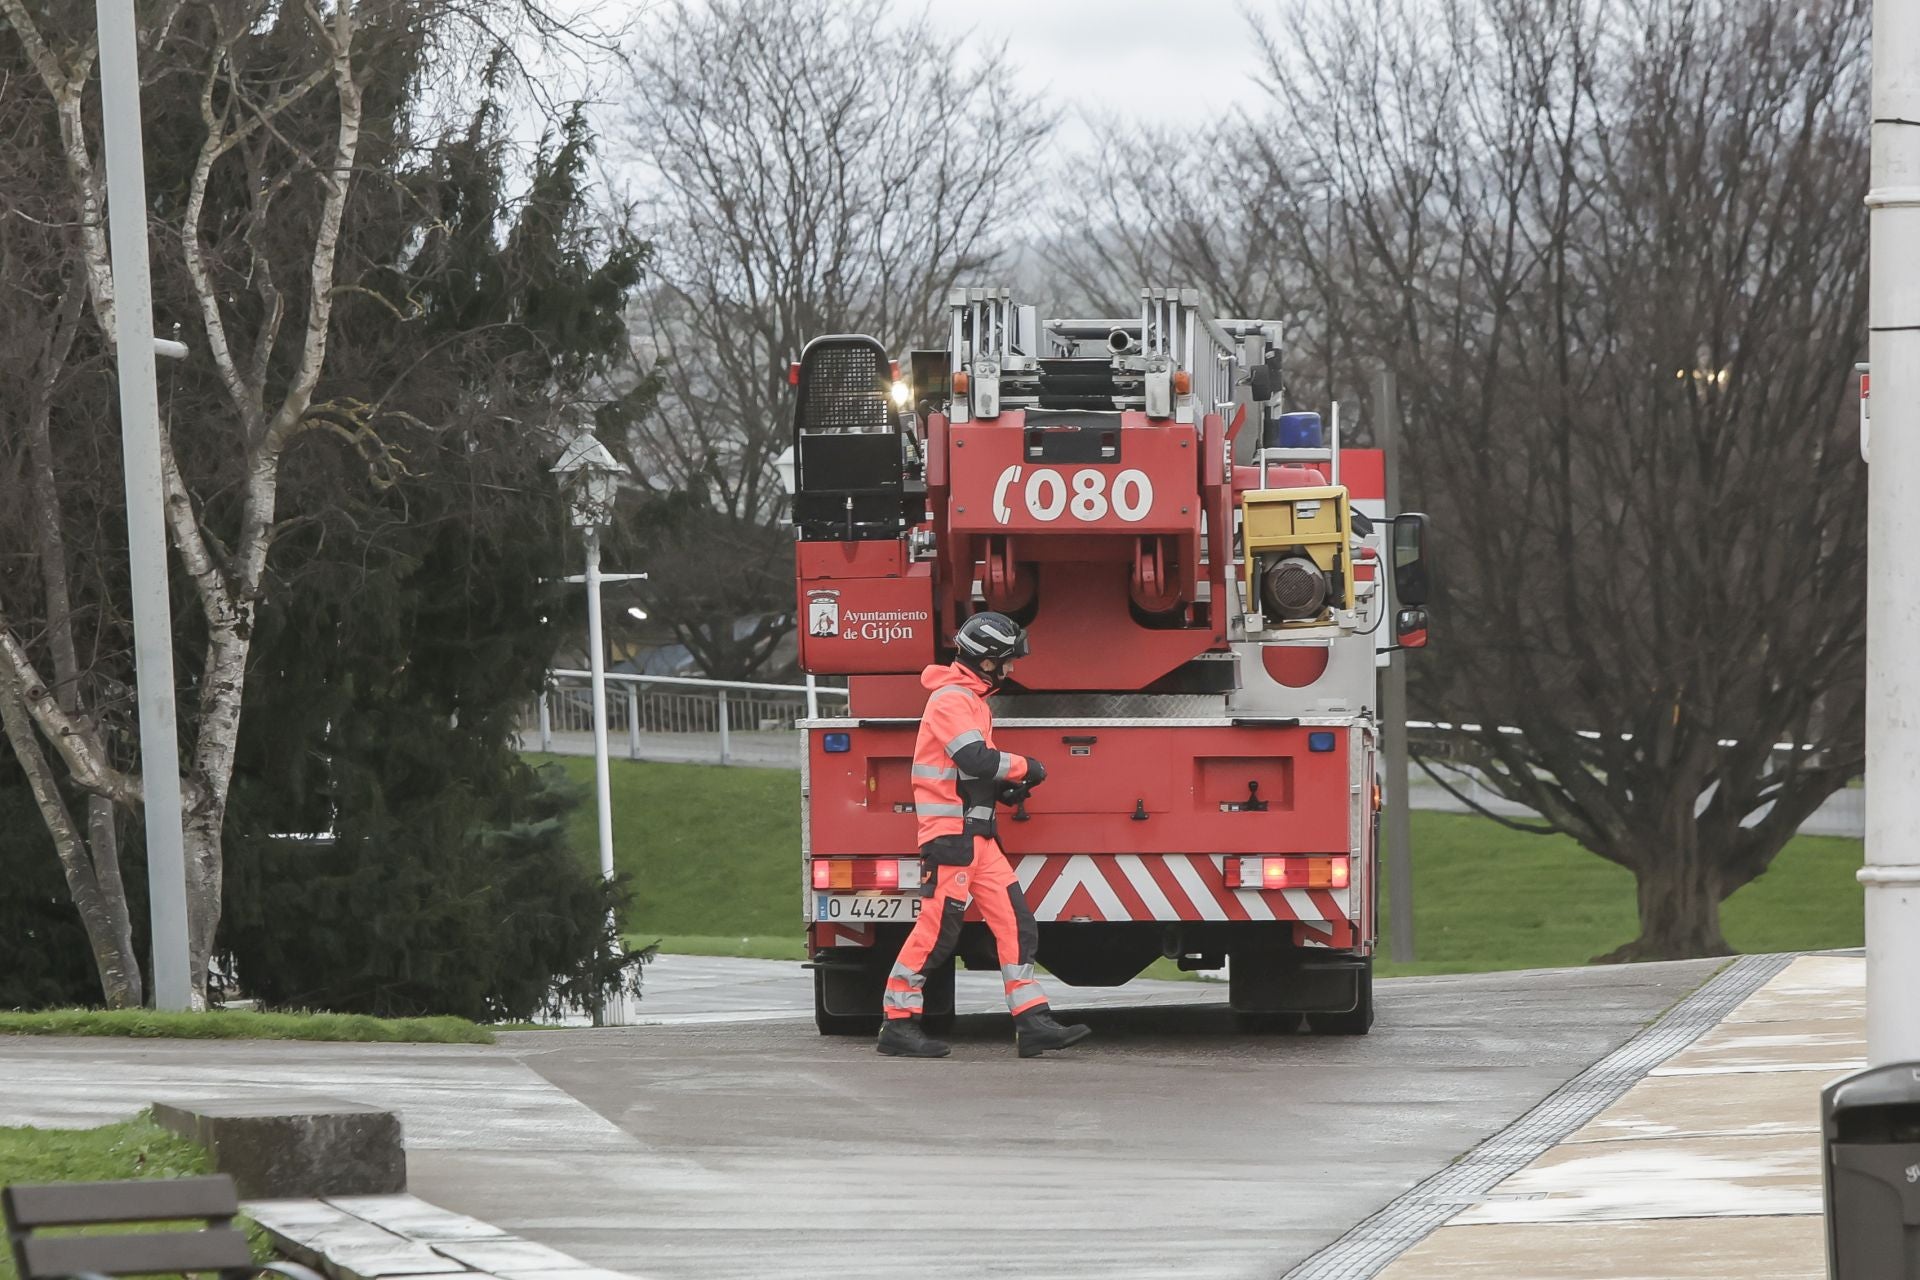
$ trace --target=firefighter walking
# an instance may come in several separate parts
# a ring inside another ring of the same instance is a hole
[[[1010,675],[1015,660],[1026,653],[1026,634],[1007,616],[990,612],[970,616],[954,636],[955,663],[927,667],[921,678],[930,695],[918,731],[912,774],[926,903],[887,980],[878,1052],[889,1056],[944,1057],[950,1046],[927,1035],[921,1025],[926,974],[952,957],[969,901],[977,902],[994,937],[1020,1057],[1030,1057],[1087,1039],[1090,1028],[1057,1023],[1033,972],[1038,929],[1011,865],[996,838],[996,805],[1045,781],[1045,768],[1034,759],[996,749],[986,697]]]

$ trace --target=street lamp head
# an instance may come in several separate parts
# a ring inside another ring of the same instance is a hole
[[[591,432],[583,429],[576,435],[551,471],[561,477],[569,499],[571,519],[576,528],[598,529],[610,526],[620,478],[629,472]]]

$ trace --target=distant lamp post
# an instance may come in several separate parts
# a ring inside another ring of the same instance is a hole
[[[551,470],[560,477],[568,498],[571,523],[582,532],[586,561],[583,583],[587,586],[589,646],[600,868],[606,880],[612,881],[614,874],[607,717],[600,561],[600,535],[611,524],[620,481],[629,471],[586,429],[580,430]],[[622,1025],[627,1021],[624,998],[617,997],[595,1012],[597,1024]],[[622,580],[646,576],[638,575],[612,575]]]
[[[795,446],[789,445],[776,457],[774,465],[784,491],[790,496],[797,492],[797,468]],[[818,702],[815,676],[809,670],[805,677],[808,720],[818,718]]]

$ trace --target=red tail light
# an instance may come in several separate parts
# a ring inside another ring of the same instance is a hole
[[[1349,887],[1351,874],[1350,859],[1344,855],[1282,855],[1261,857],[1227,858],[1224,869],[1226,887],[1270,890],[1299,889],[1343,889]]]
[[[814,890],[849,891],[873,890],[895,892],[903,885],[903,864],[918,867],[915,861],[890,858],[817,858],[812,861],[811,880]]]

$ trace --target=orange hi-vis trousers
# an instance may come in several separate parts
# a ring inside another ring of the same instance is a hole
[[[995,839],[975,836],[971,865],[929,867],[935,877],[933,892],[902,949],[886,983],[882,1007],[887,1018],[918,1017],[924,1010],[924,983],[927,972],[947,961],[953,954],[969,900],[977,901],[996,943],[1009,1011],[1015,1015],[1047,1007],[1046,996],[1034,978],[1034,954],[1037,943],[1037,926],[1012,867]]]

